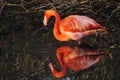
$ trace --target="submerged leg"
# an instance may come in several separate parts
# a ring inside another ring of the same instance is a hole
[[[78,41],[78,45],[80,45],[82,41]]]

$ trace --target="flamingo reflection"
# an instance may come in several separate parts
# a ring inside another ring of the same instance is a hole
[[[98,49],[92,49],[92,50],[87,47],[88,48],[76,47],[67,46],[63,46],[59,48],[58,48],[56,52],[56,55],[59,62],[61,66],[62,71],[61,69],[61,71],[56,70],[51,62],[49,65],[49,66],[52,72],[55,77],[60,78],[64,76],[65,76],[66,72],[68,68],[72,70],[77,71],[82,70],[88,68],[99,61],[100,59],[101,58],[102,58],[104,54],[108,53],[108,51],[110,50],[106,49],[102,51],[101,51]]]

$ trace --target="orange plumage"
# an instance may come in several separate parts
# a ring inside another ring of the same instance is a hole
[[[72,70],[77,71],[85,69],[89,67],[98,62],[100,58],[102,58],[104,54],[108,53],[109,49],[107,49],[103,51],[99,51],[98,49],[91,50],[86,48],[84,49],[85,48],[73,47],[67,46],[65,46],[58,48],[56,54],[58,60],[60,64],[62,70],[61,71],[57,71],[53,66],[51,62],[49,66],[52,72],[55,77],[60,78],[64,76],[65,76],[66,72],[68,68]]]
[[[61,19],[58,13],[54,10],[46,10],[44,14],[44,19],[43,21],[44,25],[47,25],[47,23],[51,16],[55,16],[56,20],[55,21],[54,28],[53,30],[55,38],[60,41],[65,41],[74,40],[79,42],[79,44],[82,40],[84,38],[88,36],[97,32],[98,31],[103,31],[107,32],[106,28],[97,23],[96,21],[86,16],[72,15],[69,16],[61,20]]]

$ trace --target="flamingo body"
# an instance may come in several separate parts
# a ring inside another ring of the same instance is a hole
[[[90,35],[95,33],[100,30],[103,31],[107,32],[106,28],[97,23],[96,21],[86,16],[72,15],[69,16],[61,20],[60,16],[59,15],[56,11],[52,10],[49,10],[45,11],[43,23],[45,24],[43,25],[47,25],[47,23],[49,19],[51,16],[55,16],[56,20],[55,21],[54,30],[53,30],[55,38],[60,41],[70,41],[68,40],[82,41],[82,39]]]
[[[74,40],[79,41],[83,38],[84,38],[93,33],[96,33],[97,29],[100,29],[100,25],[97,23],[92,19],[88,17],[84,16],[74,15],[70,15],[72,16],[69,16],[62,20],[61,21],[59,25],[60,32],[64,34],[66,34],[66,37],[67,35],[70,39]],[[86,33],[84,32],[89,31]],[[91,30],[94,29],[96,30]]]

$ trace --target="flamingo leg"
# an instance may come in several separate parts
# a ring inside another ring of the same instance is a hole
[[[98,33],[97,31],[95,34],[96,38],[94,38],[93,42],[95,43],[97,41]]]
[[[78,41],[78,45],[82,44],[81,43],[81,41]]]

